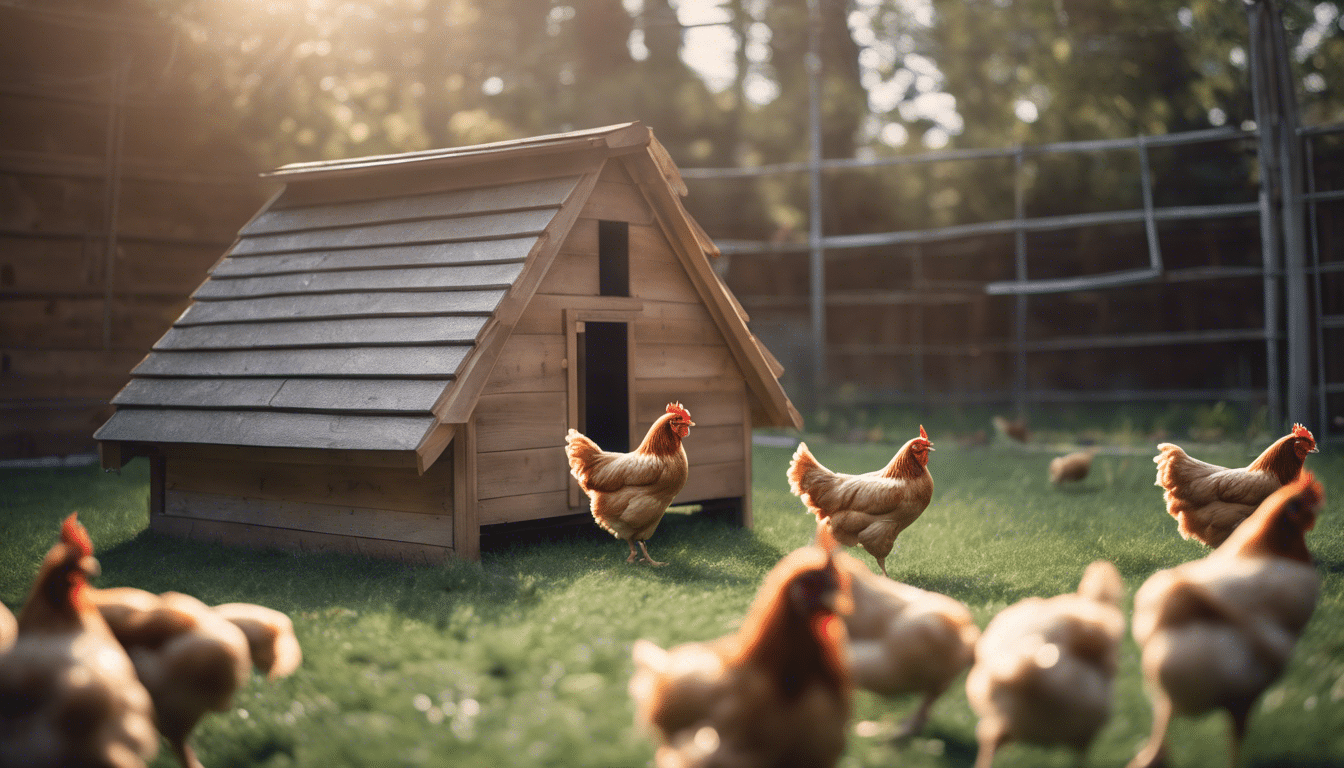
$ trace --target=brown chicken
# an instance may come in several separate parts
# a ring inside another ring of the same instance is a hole
[[[1301,471],[1307,455],[1317,452],[1316,443],[1310,431],[1296,423],[1291,432],[1275,442],[1247,467],[1230,469],[1191,458],[1178,446],[1168,443],[1158,444],[1156,484],[1165,489],[1164,498],[1169,514],[1178,520],[1181,537],[1197,540],[1211,547],[1218,547],[1241,522],[1249,516],[1262,501],[1281,486],[1295,479]]]
[[[590,499],[591,513],[599,526],[629,544],[630,552],[626,562],[635,562],[639,556],[635,548],[636,541],[643,554],[642,559],[654,566],[667,565],[652,559],[647,550],[646,542],[654,533],[668,506],[685,485],[688,475],[688,462],[682,443],[694,424],[688,411],[678,403],[669,403],[664,415],[654,422],[640,445],[630,453],[606,452],[590,439],[573,429],[569,430],[566,439],[566,450],[571,472]]]
[[[1281,675],[1317,603],[1321,581],[1303,537],[1314,526],[1323,498],[1322,488],[1307,471],[1296,479],[1273,493],[1209,556],[1153,574],[1136,593],[1132,632],[1142,651],[1141,665],[1154,710],[1152,737],[1129,766],[1139,768],[1162,763],[1168,727],[1174,715],[1198,715],[1220,708],[1231,716],[1230,765],[1237,766],[1251,710],[1259,696]]]
[[[860,545],[877,560],[883,575],[887,575],[885,562],[898,535],[922,514],[932,498],[933,480],[926,467],[932,446],[922,425],[919,436],[907,442],[883,469],[859,475],[851,475],[833,472],[816,461],[804,442],[799,444],[787,473],[791,492],[800,497],[809,510],[825,523],[837,541],[847,546]]]
[[[852,689],[844,656],[845,630],[838,614],[849,610],[849,583],[830,552],[810,545],[788,555],[770,570],[738,632],[707,643],[689,643],[665,650],[646,640],[637,640],[632,651],[636,669],[628,687],[637,707],[637,721],[654,732],[659,742],[654,761],[659,768],[757,768],[834,765],[844,749],[846,724],[852,707]]]
[[[1080,482],[1088,476],[1096,451],[1095,447],[1086,450],[1074,452],[1052,459],[1048,468],[1050,482],[1055,485],[1071,482]]]
[[[968,700],[979,717],[977,768],[989,768],[998,749],[1010,742],[1068,746],[1078,751],[1080,763],[1096,735],[1109,718],[1112,705],[1112,689],[1125,622],[1120,606],[1125,591],[1119,572],[1109,561],[1095,561],[1087,567],[1076,593],[1047,598],[1028,598],[1001,611],[989,622],[976,647],[976,659],[967,680]]]
[[[187,739],[206,711],[227,712],[235,691],[247,682],[251,664],[247,641],[241,630],[192,596],[174,592],[157,595],[131,587],[91,591],[91,598],[133,662],[137,675],[153,699],[157,726],[183,768],[201,768]]]
[[[1030,439],[1030,432],[1027,421],[1021,418],[1012,421],[1000,415],[995,415],[991,420],[997,432],[1008,438],[1020,443],[1027,443]]]
[[[61,540],[46,555],[31,592],[18,617],[18,636],[12,648],[0,658],[0,766],[7,768],[140,768],[156,754],[158,744],[150,695],[137,678],[133,665],[90,599],[88,579],[100,571],[89,536],[73,513],[63,522]]]
[[[835,556],[840,568],[852,579],[853,611],[844,617],[849,639],[851,673],[857,686],[885,696],[918,693],[923,696],[918,708],[898,733],[898,737],[914,736],[922,730],[937,699],[972,661],[976,642],[980,634],[967,607],[951,597],[917,588],[873,573],[864,564],[844,553]]]

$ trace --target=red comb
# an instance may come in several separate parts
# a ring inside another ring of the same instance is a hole
[[[920,424],[920,438],[921,438],[927,441],[928,439],[927,435],[923,426]]]
[[[62,540],[65,544],[77,548],[83,556],[91,556],[93,552],[92,542],[86,530],[77,520],[77,513],[71,513],[64,521],[62,527]]]
[[[666,408],[666,413],[671,413],[678,414],[685,418],[689,419],[691,414],[682,406],[680,402],[674,402],[668,404]]]
[[[1309,430],[1299,423],[1295,423],[1292,429],[1292,433],[1295,437],[1311,439],[1314,443],[1314,437]]]

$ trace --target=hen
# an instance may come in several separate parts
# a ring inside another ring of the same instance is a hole
[[[1080,482],[1088,476],[1097,449],[1093,448],[1087,450],[1074,452],[1052,459],[1048,469],[1050,482],[1055,485],[1070,482]]]
[[[851,672],[856,686],[887,696],[919,692],[923,698],[917,710],[900,730],[899,737],[916,735],[923,729],[935,701],[971,662],[980,632],[966,606],[953,598],[905,584],[874,574],[858,560],[843,553],[836,553],[839,568],[852,579],[853,611],[844,618],[849,638]]]
[[[1093,739],[1110,716],[1113,684],[1125,622],[1119,606],[1125,592],[1119,572],[1109,561],[1095,561],[1086,569],[1076,593],[1047,598],[1028,598],[1001,611],[989,622],[976,647],[976,659],[967,679],[968,700],[979,717],[977,768],[989,768],[998,749],[1012,741],[1045,745],[1063,744],[1078,751],[1080,763]]]
[[[276,642],[258,642],[258,655],[254,657],[248,634],[234,619],[234,613],[256,624],[232,604],[212,609],[190,595],[173,592],[156,595],[133,587],[92,591],[92,600],[130,656],[138,676],[153,698],[157,725],[183,768],[202,768],[187,739],[206,712],[227,712],[237,689],[246,684],[254,661],[260,670],[271,672],[274,667]],[[289,656],[298,651],[295,641],[291,650],[286,646],[282,652]],[[256,611],[271,611],[259,606],[245,606]],[[294,634],[288,629],[288,638],[291,642]],[[282,630],[289,627],[286,616]],[[286,668],[286,675],[298,662]]]
[[[1151,739],[1129,765],[1133,768],[1155,765],[1162,761],[1167,730],[1174,715],[1197,715],[1219,708],[1231,714],[1231,765],[1237,765],[1249,715],[1256,700],[1282,673],[1316,605],[1321,581],[1303,537],[1314,526],[1323,498],[1321,486],[1305,471],[1298,478],[1273,493],[1209,556],[1155,573],[1136,592],[1132,632],[1142,651],[1141,665],[1155,713]]]
[[[566,439],[566,450],[571,472],[590,499],[591,513],[599,526],[630,545],[627,562],[635,562],[639,556],[635,549],[636,541],[643,554],[642,559],[655,566],[667,565],[652,559],[647,550],[646,542],[654,533],[668,506],[684,486],[688,476],[688,462],[682,443],[694,424],[688,411],[678,403],[669,403],[665,414],[655,421],[637,449],[628,453],[603,451],[595,442],[573,429],[569,430]]]
[[[31,591],[18,616],[18,636],[12,648],[0,658],[0,766],[7,768],[139,768],[158,751],[150,695],[137,679],[132,663],[89,598],[88,579],[100,571],[89,536],[73,513],[63,522],[61,540],[47,553]]]
[[[800,497],[809,510],[825,523],[837,541],[847,546],[860,545],[877,560],[884,576],[888,574],[884,563],[898,535],[922,514],[932,498],[933,482],[927,466],[932,445],[921,425],[920,436],[907,442],[883,469],[859,475],[851,475],[833,472],[817,462],[804,442],[799,444],[787,473],[791,492]]]
[[[1030,431],[1027,421],[1023,418],[1010,420],[1000,415],[996,415],[991,419],[996,432],[1019,443],[1027,443],[1030,439]]]
[[[1215,548],[1273,492],[1299,475],[1308,454],[1318,452],[1311,431],[1296,423],[1291,432],[1275,442],[1247,467],[1229,469],[1189,457],[1179,446],[1168,443],[1158,444],[1156,484],[1165,489],[1164,498],[1169,514],[1178,520],[1181,537],[1196,540]]]
[[[659,768],[756,768],[834,765],[843,750],[853,694],[844,655],[845,630],[837,614],[849,610],[849,583],[830,552],[811,545],[788,554],[769,572],[738,632],[707,643],[689,643],[665,650],[646,640],[637,640],[632,651],[636,669],[628,687],[637,707],[637,720],[655,732],[660,743],[654,761]]]

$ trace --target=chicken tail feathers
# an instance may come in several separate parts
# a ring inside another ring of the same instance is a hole
[[[566,445],[565,449],[571,473],[586,492],[588,490],[587,481],[590,474],[594,468],[594,461],[604,452],[593,440],[571,428],[566,437]]]
[[[791,493],[800,497],[804,504],[821,520],[829,516],[830,512],[817,505],[814,500],[814,494],[824,491],[827,480],[835,476],[817,461],[804,442],[800,442],[792,458],[787,474]]]
[[[302,651],[293,630],[292,622],[284,613],[262,606],[244,603],[231,603],[214,607],[215,612],[238,627],[246,637],[254,666],[270,679],[288,676],[298,668],[302,661]]]

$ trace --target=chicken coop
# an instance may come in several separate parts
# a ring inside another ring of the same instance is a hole
[[[676,167],[647,126],[631,123],[510,142],[283,167],[267,175],[284,188],[248,223],[193,295],[191,304],[131,372],[131,381],[111,401],[117,410],[96,433],[104,468],[118,468],[137,455],[150,458],[150,528],[170,535],[260,546],[285,546],[424,561],[478,557],[480,527],[582,514],[588,501],[569,476],[563,437],[572,426],[610,450],[631,450],[670,401],[682,401],[698,424],[686,443],[690,478],[676,502],[734,510],[750,526],[751,428],[765,425],[799,427],[802,420],[778,382],[782,367],[748,330],[746,314],[710,265],[718,250],[681,204],[686,188]]]

